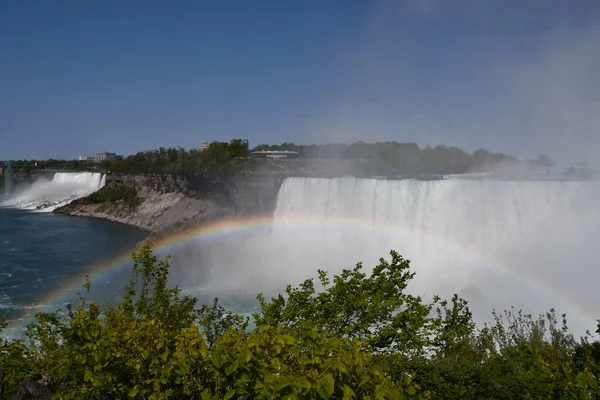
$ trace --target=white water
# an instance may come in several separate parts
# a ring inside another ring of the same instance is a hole
[[[600,292],[597,287],[600,277],[597,261],[600,257],[600,190],[596,182],[516,182],[454,179],[437,181],[288,178],[280,188],[272,227],[267,231],[247,237],[200,244],[177,255],[174,260],[185,274],[186,282],[201,280],[204,291],[214,295],[247,298],[262,290],[269,294],[283,291],[285,283],[296,283],[315,274],[317,267],[335,272],[363,261],[367,270],[393,249],[409,259],[416,276],[408,290],[428,298],[437,293],[447,298],[456,292],[470,301],[472,310],[479,321],[489,320],[491,309],[506,309],[513,305],[533,314],[544,313],[551,307],[570,316],[571,325],[578,333],[595,328],[595,319],[600,317]]]
[[[59,172],[54,174],[52,180],[42,179],[36,181],[29,186],[17,187],[16,191],[7,199],[1,205],[7,207],[12,207],[45,212],[50,212],[57,208],[66,204],[75,199],[86,196],[102,188],[105,184],[105,175],[100,173],[82,172]]]

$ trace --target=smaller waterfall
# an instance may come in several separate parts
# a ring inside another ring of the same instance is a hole
[[[55,174],[51,180],[41,179],[26,187],[16,188],[13,192],[1,205],[5,207],[12,207],[45,212],[49,212],[78,198],[87,196],[103,187],[105,184],[106,178],[104,174],[87,172],[60,172]]]

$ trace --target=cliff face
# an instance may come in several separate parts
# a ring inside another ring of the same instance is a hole
[[[136,187],[141,203],[133,208],[123,202],[91,204],[83,200],[77,200],[55,211],[71,215],[100,218],[132,225],[155,233],[168,232],[222,218],[243,215],[273,213],[279,189],[285,177],[278,175],[241,175],[223,180],[196,176],[146,175],[109,175],[105,178],[107,186],[117,186],[122,185]]]
[[[226,185],[232,201],[237,207],[238,213],[243,214],[272,214],[275,209],[278,194],[281,186],[286,177],[278,174],[255,174],[251,175],[238,175],[226,181]]]
[[[192,199],[210,201],[223,207],[233,210],[237,214],[257,214],[272,213],[275,207],[279,188],[286,177],[278,174],[259,174],[237,175],[230,178],[222,179],[208,178],[197,176],[147,175],[125,175],[107,175],[107,184],[121,184],[135,187],[139,190],[163,193],[178,193]]]

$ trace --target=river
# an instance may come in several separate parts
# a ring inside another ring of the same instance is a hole
[[[5,314],[12,330],[19,330],[35,313],[45,310],[52,310],[73,299],[84,280],[85,274],[93,272],[95,267],[126,253],[147,236],[146,232],[123,225],[99,220],[73,217],[52,213],[45,213],[9,208],[0,208],[0,315]],[[103,276],[104,281],[94,282],[100,288],[113,290],[112,286],[123,283],[109,280]]]

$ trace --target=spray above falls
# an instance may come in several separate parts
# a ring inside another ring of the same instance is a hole
[[[12,207],[45,212],[49,212],[78,198],[87,196],[105,186],[105,175],[100,173],[84,172],[56,172],[51,180],[43,179],[37,180],[30,185],[18,187],[1,205],[7,207]]]
[[[428,298],[436,294],[448,298],[457,293],[468,300],[478,321],[490,320],[492,308],[505,309],[514,306],[533,313],[544,313],[551,307],[577,318],[582,327],[589,327],[596,317],[591,307],[600,300],[600,296],[594,286],[600,275],[595,267],[600,251],[596,244],[600,238],[600,186],[595,182],[563,182],[464,180],[459,179],[430,181],[406,180],[287,178],[280,188],[271,227],[254,230],[256,234],[230,235],[215,241],[200,241],[174,254],[174,273],[183,286],[194,285],[209,297],[216,296],[223,300],[231,296],[238,302],[251,301],[258,291],[270,296],[282,292],[288,283],[297,284],[316,274],[319,268],[335,274],[362,261],[367,271],[393,249],[410,260],[416,276],[407,289],[414,294]]]

